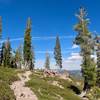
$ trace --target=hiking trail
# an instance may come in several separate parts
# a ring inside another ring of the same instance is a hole
[[[31,71],[27,71],[23,73],[18,73],[18,78],[19,76],[20,80],[13,82],[11,86],[10,84],[11,89],[13,90],[16,97],[16,100],[38,100],[36,96],[33,92],[29,87],[25,87],[25,82],[29,81],[30,80],[29,76],[33,73]]]

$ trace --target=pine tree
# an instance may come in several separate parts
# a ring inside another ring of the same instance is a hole
[[[15,53],[15,60],[17,67],[17,68],[21,68],[22,57],[22,53],[21,46],[19,46]]]
[[[1,40],[2,32],[2,17],[0,15],[0,38]],[[0,42],[0,66],[2,63],[2,46],[1,48],[2,44]]]
[[[4,56],[2,55],[4,55],[5,43],[2,43],[2,45],[0,55],[0,65],[2,65]]]
[[[13,53],[11,56],[10,67],[13,68],[17,68],[15,57],[14,52]]]
[[[46,57],[45,64],[45,69],[48,69],[49,71],[50,67],[50,57],[49,53],[46,53]]]
[[[31,33],[30,35],[31,31],[31,20],[32,19],[28,18],[27,25],[25,33],[24,42],[24,47],[23,52],[24,58],[25,66],[29,68],[27,69],[30,69],[32,61],[32,53],[31,49],[32,51],[31,40]]]
[[[94,47],[92,43],[93,39],[92,40],[92,36],[88,29],[89,20],[87,18],[87,14],[85,9],[84,8],[80,8],[79,12],[80,13],[75,16],[77,16],[79,21],[78,21],[79,23],[74,26],[76,32],[77,30],[78,34],[75,39],[75,42],[74,43],[78,45],[80,45],[81,51],[81,55],[83,58],[81,66],[82,68],[82,75],[84,78],[84,86],[83,90],[88,90],[93,86],[95,85],[96,81],[96,65],[94,61],[95,60],[91,58],[91,55],[94,49]]]
[[[54,57],[56,61],[56,65],[60,67],[61,69],[62,67],[62,60],[61,49],[59,37],[58,35],[56,38],[56,44],[54,50]]]
[[[5,43],[4,51],[3,56],[3,63],[4,67],[12,67],[10,66],[11,64],[11,47],[10,43],[9,38],[8,39]]]
[[[100,37],[96,37],[96,45],[97,49],[96,53],[97,57],[97,86],[100,87]]]
[[[31,49],[31,57],[30,61],[31,59],[30,70],[33,70],[35,66],[35,58],[34,49]]]

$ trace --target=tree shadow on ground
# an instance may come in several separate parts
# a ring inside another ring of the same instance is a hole
[[[69,88],[77,94],[79,95],[81,92],[76,86],[72,85],[67,88]]]

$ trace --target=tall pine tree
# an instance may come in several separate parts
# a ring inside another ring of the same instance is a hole
[[[15,54],[15,60],[17,67],[17,68],[21,68],[22,58],[22,53],[21,44],[16,51]]]
[[[82,75],[84,78],[84,86],[83,90],[85,90],[85,91],[90,89],[91,87],[95,85],[96,81],[96,65],[93,58],[91,58],[91,54],[92,54],[94,47],[93,49],[92,40],[93,42],[92,36],[88,29],[89,20],[87,18],[87,14],[85,9],[84,8],[80,8],[79,10],[79,14],[76,15],[78,19],[78,24],[76,24],[74,28],[76,29],[74,30],[78,32],[78,34],[75,39],[75,44],[79,45],[81,49],[81,55],[83,58],[81,66],[82,68]]]
[[[24,48],[23,49],[24,61],[26,69],[31,69],[32,59],[32,49],[31,36],[31,20],[32,19],[28,18],[27,23],[25,34],[24,39]]]
[[[62,66],[62,58],[61,49],[59,37],[58,35],[56,38],[56,44],[54,50],[54,57],[56,61],[56,65],[60,67],[61,70]]]
[[[0,15],[0,38],[1,40],[2,32],[2,17]],[[2,44],[0,42],[0,66],[2,63],[2,46],[1,48]]]
[[[9,39],[9,37],[5,43],[5,45],[3,55],[3,63],[4,67],[12,67],[10,66],[11,64],[11,47]]]
[[[97,52],[96,50],[97,58],[97,85],[100,89],[100,37],[96,37],[96,42]]]
[[[45,69],[48,69],[49,71],[50,67],[50,57],[49,53],[46,53],[46,57],[45,64]]]
[[[33,70],[35,67],[35,55],[33,47],[31,50],[31,59],[30,70]]]
[[[0,55],[0,65],[2,65],[4,57],[5,44],[6,43],[2,43],[2,45]]]

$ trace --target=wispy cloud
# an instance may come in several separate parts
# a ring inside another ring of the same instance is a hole
[[[25,39],[23,38],[13,38],[15,39],[10,39],[10,42],[19,41],[21,41]],[[0,43],[2,43],[6,41],[6,39],[4,39],[0,41]]]
[[[13,38],[15,39],[10,39],[10,42],[16,41],[20,41],[25,39],[23,38]]]
[[[42,37],[43,36],[39,37],[32,37],[32,40],[51,40],[56,39],[56,36],[46,36]],[[11,42],[18,41],[23,41],[25,39],[22,37],[18,38],[16,38],[10,39]],[[60,36],[60,39],[69,39],[74,38],[74,36]],[[7,40],[2,40],[1,43],[5,41]]]
[[[47,52],[50,54],[53,54],[54,52],[55,51],[35,51],[36,54],[45,54]],[[70,51],[62,51],[62,54],[66,54],[72,52]]]
[[[35,51],[36,54],[45,54],[47,52],[50,54],[53,54],[53,51],[39,51]]]
[[[33,40],[45,40],[56,39],[56,36],[49,36],[45,37],[32,37]],[[67,38],[71,39],[69,38],[74,38],[74,36],[61,36],[58,38],[63,39],[69,39]]]

